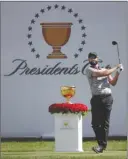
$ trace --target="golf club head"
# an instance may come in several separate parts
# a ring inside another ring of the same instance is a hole
[[[117,45],[118,43],[116,41],[112,41],[112,45]]]

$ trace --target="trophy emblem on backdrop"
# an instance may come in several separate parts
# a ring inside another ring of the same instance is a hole
[[[27,36],[28,40],[28,43],[30,50],[35,57],[39,59],[41,55],[33,42],[33,37],[34,39],[33,33],[36,33],[34,32],[33,31],[36,23],[39,27],[40,25],[40,32],[42,35],[42,41],[45,41],[45,44],[50,46],[48,47],[52,50],[46,53],[46,58],[49,59],[66,59],[68,58],[68,54],[67,54],[64,49],[62,52],[63,47],[70,41],[71,33],[73,34],[75,32],[74,27],[74,26],[78,26],[75,28],[79,30],[78,43],[78,49],[77,47],[74,51],[73,49],[72,56],[73,54],[74,58],[78,58],[81,54],[83,51],[84,47],[86,43],[85,39],[87,35],[86,34],[86,26],[85,26],[83,18],[80,17],[79,13],[78,13],[72,8],[68,8],[70,7],[60,4],[52,4],[54,5],[49,5],[46,7],[40,9],[31,20],[29,25],[28,28],[28,32]],[[41,17],[47,15],[47,12],[51,12],[52,11],[51,15],[52,13],[53,15],[55,11],[56,12],[61,15],[62,12],[68,14],[71,19],[66,21],[66,22],[62,20],[59,19],[59,21],[53,20],[52,22],[47,20],[48,21],[42,21]],[[72,26],[73,24],[73,28]]]
[[[46,57],[52,59],[57,58],[55,59],[60,58],[58,59],[63,58],[67,58],[67,56],[63,53],[61,51],[61,47],[65,45],[68,41],[70,37],[71,29],[71,27],[72,23],[43,23],[39,24],[42,26],[42,34],[46,43],[51,46],[52,46],[53,52]]]

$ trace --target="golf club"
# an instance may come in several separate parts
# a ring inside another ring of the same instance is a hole
[[[118,43],[116,41],[112,41],[112,45],[117,45],[117,50],[119,63],[120,65],[121,63],[119,51]]]
[[[119,63],[120,65],[121,63],[119,51],[118,43],[116,41],[112,41],[112,45],[117,45],[117,50]],[[122,70],[121,68],[120,70]]]

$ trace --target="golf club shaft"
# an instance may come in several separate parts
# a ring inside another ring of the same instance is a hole
[[[119,51],[118,42],[117,44],[117,50],[118,54],[119,64],[121,64],[120,56]],[[121,67],[120,70],[122,70]]]
[[[119,51],[118,42],[117,44],[117,50],[119,62],[120,65],[121,63]]]

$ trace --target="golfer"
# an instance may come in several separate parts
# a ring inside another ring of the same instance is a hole
[[[122,64],[118,64],[118,65],[114,67],[109,69],[103,68],[100,69],[98,63],[98,58],[97,53],[93,52],[92,52],[88,54],[88,60],[90,64],[90,65],[86,70],[86,74],[89,82],[92,95],[92,97],[90,101],[91,105],[92,121],[92,127],[94,131],[98,145],[97,147],[94,147],[91,149],[97,153],[101,153],[106,149],[107,145],[107,140],[109,128],[110,115],[112,108],[113,101],[112,92],[110,86],[110,85],[115,86],[118,80],[120,72],[124,69],[123,68]],[[113,77],[110,75],[114,72],[115,72],[115,76]]]

